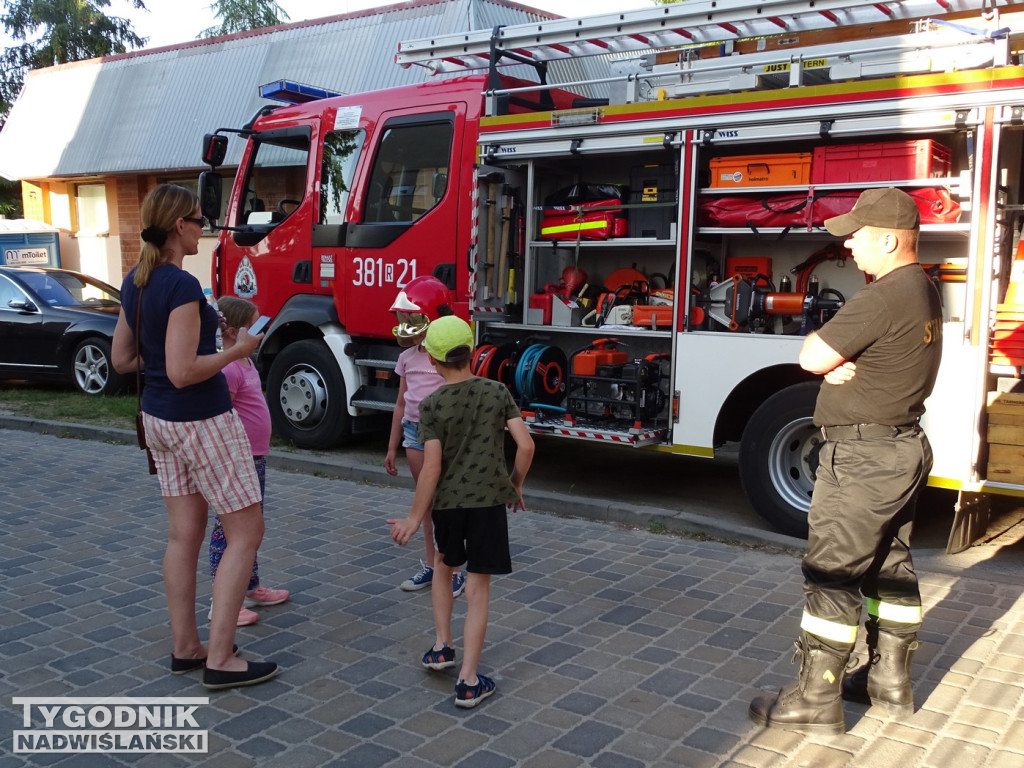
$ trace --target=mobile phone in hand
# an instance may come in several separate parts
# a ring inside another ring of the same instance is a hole
[[[249,334],[254,336],[263,332],[268,326],[271,319],[269,316],[261,315],[248,329]]]

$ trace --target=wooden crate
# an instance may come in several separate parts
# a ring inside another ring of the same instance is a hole
[[[991,444],[1016,445],[1024,445],[1024,426],[1015,425],[995,424],[990,423],[987,432],[987,441]]]
[[[993,413],[989,412],[987,419],[989,425],[1003,425],[1024,426],[1024,412],[1018,413]]]
[[[1004,444],[990,443],[988,457],[990,464],[1017,466],[1024,468],[1024,445]]]
[[[989,461],[987,465],[987,479],[991,481],[1009,483],[1024,484],[1024,466],[1020,465],[1009,465],[999,464]]]
[[[1024,414],[1024,393],[989,392],[987,399],[987,411],[989,415],[996,414]]]
[[[1002,392],[989,392],[987,399],[987,415],[988,425],[987,432],[988,452],[987,477],[990,481],[1024,484],[1024,393]]]

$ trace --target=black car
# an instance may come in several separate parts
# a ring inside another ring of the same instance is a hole
[[[81,392],[88,394],[115,394],[126,389],[128,378],[117,373],[111,363],[111,342],[121,305],[119,290],[85,274],[55,268],[0,266],[0,378],[72,382]]]

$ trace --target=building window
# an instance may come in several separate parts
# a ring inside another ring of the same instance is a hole
[[[75,189],[75,195],[77,222],[77,234],[82,235],[90,235],[107,234],[109,230],[109,224],[105,185],[101,183],[94,184],[78,184]]]

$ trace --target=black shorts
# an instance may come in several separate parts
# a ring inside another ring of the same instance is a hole
[[[509,544],[507,517],[505,504],[481,508],[462,508],[432,511],[432,516],[435,544],[438,551],[443,554],[443,563],[453,568],[466,564],[466,570],[471,573],[488,574],[507,574],[512,572]]]

